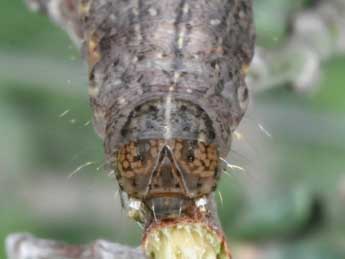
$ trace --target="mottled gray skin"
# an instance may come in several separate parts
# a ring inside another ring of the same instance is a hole
[[[207,177],[202,176],[209,171],[211,154],[206,155],[206,150],[196,152],[196,142],[217,147],[217,157],[213,161],[221,156],[225,157],[230,150],[231,134],[237,127],[246,109],[248,101],[248,91],[245,82],[246,72],[253,55],[255,35],[252,17],[252,0],[44,0],[27,0],[30,5],[45,12],[70,33],[77,43],[81,45],[89,66],[89,94],[94,117],[94,125],[98,134],[104,139],[106,158],[116,171],[121,190],[128,193],[149,182],[149,194],[141,198],[157,217],[162,218],[193,212],[199,198],[206,196],[209,203],[213,203],[212,192],[216,187],[221,169],[217,166],[211,170],[214,174]],[[148,156],[138,153],[138,140],[148,142],[163,139],[167,140],[155,157],[150,156],[150,162],[157,163],[152,172],[145,172],[145,161],[136,158]],[[193,156],[190,161],[183,152],[177,151],[174,159],[169,146],[169,140],[179,140],[183,150],[190,152]],[[121,159],[117,154],[128,142],[133,144]],[[188,160],[191,167],[180,168],[179,164]],[[180,181],[191,188],[184,189],[175,181]],[[117,169],[118,159],[122,162],[122,172]],[[153,192],[160,189],[160,193]]]
[[[230,149],[231,133],[237,126],[246,110],[248,93],[245,81],[245,68],[252,60],[255,36],[252,15],[251,0],[129,0],[125,1],[115,0],[95,0],[93,1],[82,1],[86,10],[82,15],[84,29],[85,49],[89,58],[90,72],[90,97],[94,115],[94,123],[99,135],[105,139],[106,154],[110,158],[119,146],[125,143],[131,138],[159,138],[167,136],[157,129],[170,128],[168,136],[172,137],[199,138],[204,131],[214,132],[214,136],[209,135],[205,141],[217,143],[222,156],[226,155]],[[136,115],[135,108],[140,105],[144,105],[148,101],[160,115],[149,124],[151,114],[142,113],[140,118]],[[169,107],[172,102],[173,110],[177,103],[192,106],[204,114],[197,116],[181,111],[172,113]],[[90,52],[90,45],[96,46]],[[199,123],[201,117],[206,123]],[[189,125],[184,124],[188,119]]]

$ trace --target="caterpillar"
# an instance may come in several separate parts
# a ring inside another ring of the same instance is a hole
[[[247,108],[249,95],[245,80],[246,73],[254,53],[255,35],[251,0],[50,0],[45,3],[45,10],[66,28],[81,47],[89,68],[89,93],[93,116],[93,123],[97,133],[104,141],[106,159],[114,170],[121,190],[127,197],[131,216],[140,221],[143,216],[139,212],[152,215],[157,218],[172,218],[190,213],[196,207],[202,210],[216,187],[221,174],[220,157],[226,157],[230,150],[232,136]],[[29,0],[32,5],[41,1]]]

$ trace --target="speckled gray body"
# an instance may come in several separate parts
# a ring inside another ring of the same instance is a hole
[[[166,136],[159,129],[168,129],[169,137],[201,138],[207,132],[205,141],[217,144],[222,155],[226,155],[230,148],[231,132],[236,128],[246,109],[248,96],[245,80],[245,71],[253,56],[254,40],[255,36],[252,18],[251,0],[99,0],[87,1],[83,0],[81,6],[85,45],[84,49],[89,60],[90,74],[90,95],[92,107],[94,111],[94,124],[99,135],[105,138],[106,153],[110,157],[116,149],[131,138],[161,138]],[[152,112],[138,114],[149,101]],[[161,116],[152,117],[153,110]],[[182,106],[190,108],[181,110]]]

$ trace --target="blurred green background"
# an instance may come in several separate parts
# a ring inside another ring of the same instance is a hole
[[[134,223],[129,221],[120,207],[115,181],[104,168],[103,146],[90,124],[91,115],[87,94],[87,69],[78,52],[66,34],[50,22],[47,17],[29,12],[21,0],[2,1],[0,12],[0,243],[11,232],[30,232],[40,237],[62,240],[73,243],[86,243],[98,238],[134,245],[139,245],[141,229]],[[283,86],[258,94],[252,98],[252,105],[240,128],[244,139],[235,142],[230,161],[247,169],[245,173],[235,171],[223,176],[218,197],[221,220],[234,248],[235,258],[251,259],[264,253],[266,259],[345,259],[345,86],[345,58],[340,56],[323,63],[320,89],[311,95],[300,95]],[[288,30],[287,21],[294,10],[311,1],[293,0],[257,0],[255,6],[259,45],[273,48],[284,42]],[[0,258],[5,258],[4,247],[0,245]],[[69,177],[78,167],[85,165],[79,172]],[[263,125],[271,136],[266,135],[259,125]]]

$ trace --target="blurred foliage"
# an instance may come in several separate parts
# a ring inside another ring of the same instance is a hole
[[[323,65],[323,73],[319,91],[308,97],[293,92],[285,85],[255,96],[255,104],[262,112],[264,121],[274,138],[265,140],[274,157],[267,157],[266,175],[272,180],[268,186],[258,187],[260,195],[251,194],[239,176],[223,179],[220,188],[224,202],[219,209],[222,222],[233,242],[244,242],[263,246],[273,243],[274,251],[270,259],[292,258],[297,259],[345,259],[345,169],[344,165],[345,149],[345,89],[342,84],[345,80],[345,57],[337,57]],[[53,25],[46,17],[30,13],[21,0],[3,1],[0,11],[0,67],[13,62],[7,58],[14,57],[19,67],[23,67],[19,58],[31,59],[32,63],[24,69],[38,72],[27,80],[20,77],[26,72],[13,68],[13,76],[0,78],[0,205],[0,241],[8,234],[17,231],[29,231],[43,237],[56,238],[72,242],[87,242],[99,237],[134,244],[138,242],[140,230],[133,226],[127,231],[125,226],[119,226],[117,233],[87,214],[52,222],[35,218],[37,211],[19,197],[16,193],[30,180],[40,178],[42,174],[65,177],[76,168],[87,161],[97,161],[100,165],[103,160],[103,146],[89,122],[91,117],[87,95],[86,77],[82,82],[67,78],[48,82],[34,80],[49,74],[50,67],[39,65],[40,60],[48,60],[52,64],[64,64],[70,67],[82,67],[78,53],[65,33]],[[276,47],[286,39],[289,19],[293,19],[293,13],[302,6],[312,2],[304,0],[254,0],[259,44],[268,47]],[[85,178],[94,185],[107,183],[116,186],[108,177],[95,173],[96,167],[85,168]],[[4,257],[3,247],[0,247],[0,258]],[[51,71],[58,75],[59,71]],[[248,173],[255,175],[255,171]]]

